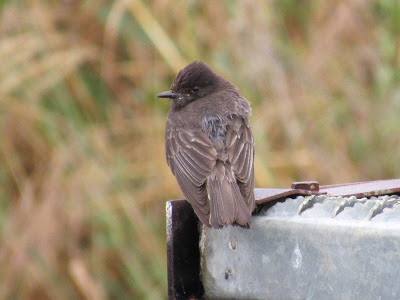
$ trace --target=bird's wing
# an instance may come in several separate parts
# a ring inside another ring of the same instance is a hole
[[[167,162],[176,178],[182,191],[194,209],[199,218],[205,225],[210,226],[209,221],[209,215],[210,211],[209,207],[207,191],[205,182],[211,171],[215,165],[217,157],[217,153],[212,143],[206,135],[201,129],[197,130],[187,130],[183,131],[172,129],[166,131],[166,150]]]
[[[238,116],[232,116],[232,123],[228,126],[226,134],[226,149],[230,163],[234,172],[242,195],[251,211],[254,209],[255,204],[253,188],[254,190],[254,141],[250,126],[246,120]]]

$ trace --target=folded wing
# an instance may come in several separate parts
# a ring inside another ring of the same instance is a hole
[[[206,186],[206,180],[216,163],[217,153],[212,143],[201,129],[197,130],[190,130],[180,131],[167,128],[166,135],[166,150],[167,162],[176,178],[181,189],[187,199],[192,206],[195,212],[203,224],[210,227],[209,217],[210,211]]]
[[[226,138],[226,149],[228,156],[228,158],[233,170],[241,193],[251,213],[255,208],[254,190],[254,141],[250,126],[245,119],[238,117],[233,117],[232,125],[227,129]]]

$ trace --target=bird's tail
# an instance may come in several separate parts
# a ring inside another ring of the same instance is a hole
[[[235,225],[239,225],[242,227],[249,228],[251,221],[251,212],[244,199],[241,193],[230,165],[218,160],[208,179],[208,185],[210,196],[210,216],[211,218],[210,223],[214,228],[218,228],[232,224]]]

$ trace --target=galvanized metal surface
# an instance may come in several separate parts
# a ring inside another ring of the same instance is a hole
[[[167,202],[167,233],[168,279],[169,299],[202,299],[203,287],[200,278],[200,255],[198,247],[199,239],[198,227],[197,224],[198,220],[189,204],[184,200],[175,200]],[[347,196],[354,195],[358,198],[365,197],[369,197],[373,195],[383,195],[400,193],[400,179],[393,179],[391,180],[385,180],[334,185],[324,186],[319,186],[318,182],[298,182],[293,184],[291,189],[255,189],[255,198],[258,205],[288,197],[312,195]],[[229,271],[226,276],[230,276]]]
[[[249,230],[231,226],[218,230],[203,229],[200,245],[202,258],[202,279],[205,291],[204,299],[364,299],[399,299],[400,287],[397,279],[400,275],[400,200],[397,195],[358,199],[333,196],[321,195],[317,196],[302,196],[277,203],[270,208],[253,217],[252,226]]]

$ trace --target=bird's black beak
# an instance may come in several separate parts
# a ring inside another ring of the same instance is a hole
[[[167,91],[160,93],[156,95],[156,98],[176,98],[180,96],[180,94],[178,93],[176,93],[171,90],[170,90],[168,91]]]

